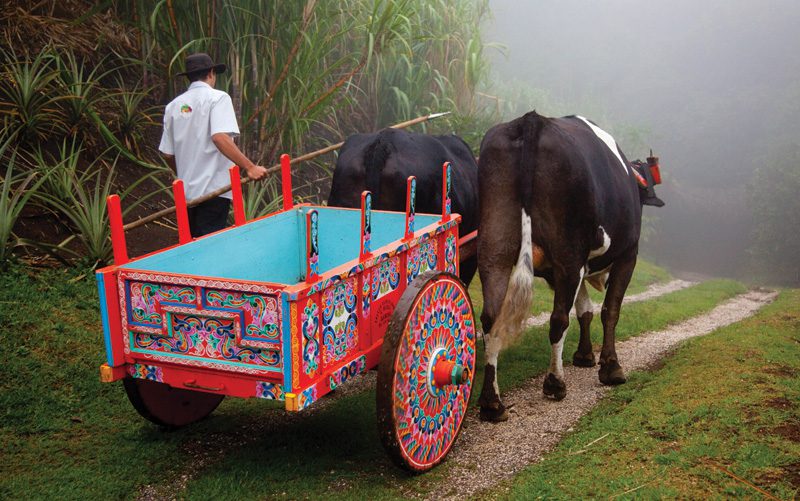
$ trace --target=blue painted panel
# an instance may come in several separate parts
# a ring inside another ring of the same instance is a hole
[[[105,296],[105,291],[104,276],[97,272],[96,277],[98,288],[100,307],[101,318],[103,327],[104,339],[107,362],[109,366],[113,367],[114,363],[112,353],[109,317],[107,306],[107,300]]]
[[[317,208],[320,217],[319,226],[320,271],[323,272],[352,260],[358,259],[359,254],[361,223],[360,210],[348,210],[333,208]],[[405,227],[405,213],[377,211],[372,210],[372,221],[371,246],[373,252],[392,242],[403,238]],[[416,228],[420,229],[439,220],[440,216],[416,214]]]
[[[283,369],[284,387],[286,392],[291,392],[293,382],[292,377],[292,370],[291,329],[291,318],[289,301],[286,294],[281,293],[281,308],[284,313],[283,317],[282,334],[282,343]]]
[[[301,273],[297,256],[304,254],[305,242],[298,241],[297,220],[295,210],[215,234],[125,265],[124,268],[234,279],[290,284],[297,283]]]

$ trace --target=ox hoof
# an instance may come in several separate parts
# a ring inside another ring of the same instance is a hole
[[[617,361],[615,361],[605,364],[601,364],[601,367],[599,371],[599,379],[602,384],[607,385],[618,385],[626,382],[626,378],[623,370]]]
[[[499,401],[488,404],[482,405],[481,404],[479,416],[482,421],[495,422],[503,422],[509,420],[509,413],[506,407]]]
[[[596,364],[595,356],[593,352],[586,353],[586,354],[576,351],[573,356],[573,366],[582,367],[594,367]]]
[[[564,381],[559,379],[553,374],[549,373],[545,379],[543,385],[543,394],[557,401],[563,400],[565,398],[567,390]]]

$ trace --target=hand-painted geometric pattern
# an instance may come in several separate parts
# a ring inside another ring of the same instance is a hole
[[[279,384],[267,382],[256,382],[256,397],[271,400],[284,400],[284,392],[282,386]]]
[[[455,235],[451,234],[446,237],[445,243],[445,271],[451,273],[456,274],[457,270],[456,262],[455,258],[456,254],[456,240]]]
[[[316,279],[319,274],[319,251],[318,236],[319,232],[318,225],[319,218],[317,210],[311,210],[307,215],[307,229],[308,233],[307,242],[307,275],[306,280]]]
[[[303,370],[306,375],[313,376],[319,369],[320,350],[319,345],[319,308],[313,301],[309,300],[303,311],[301,316],[303,341]]]
[[[381,263],[377,269],[374,269],[372,279],[372,297],[373,301],[377,300],[396,289],[399,285],[400,277],[398,266],[399,262],[399,257],[394,257]]]
[[[451,213],[451,191],[452,169],[451,164],[448,162],[444,168],[445,195],[444,199],[443,216],[449,216]]]
[[[371,241],[372,219],[371,211],[372,201],[372,195],[368,192],[362,193],[362,220],[361,224],[363,231],[361,241],[361,254],[364,255],[371,253]]]
[[[328,276],[323,280],[317,281],[311,286],[300,292],[289,293],[287,298],[291,301],[296,300],[301,294],[308,298],[326,289],[341,281],[354,277],[364,270],[374,266],[388,258],[400,255],[417,245],[420,242],[427,240],[454,228],[459,224],[457,218],[451,218],[449,222],[443,223],[438,223],[433,230],[423,234],[416,238],[402,243],[393,249],[387,251],[358,263],[348,270],[338,274]]]
[[[304,409],[310,405],[317,400],[317,394],[316,385],[315,385],[303,391],[299,396],[298,401],[298,410]]]
[[[356,375],[364,373],[366,370],[366,356],[362,356],[357,359],[352,361],[330,375],[329,381],[330,389],[333,390],[339,386],[355,377]]]
[[[357,282],[355,277],[339,283],[324,291],[323,296],[324,305],[323,318],[324,362],[326,366],[344,358],[348,351],[355,349],[358,341],[357,326],[358,322],[356,310],[357,302],[356,290]]]
[[[412,462],[418,465],[432,465],[446,454],[459,429],[468,403],[471,390],[471,377],[466,384],[444,386],[433,392],[429,391],[429,384],[433,375],[428,373],[432,357],[444,350],[445,357],[458,363],[473,374],[475,366],[475,328],[472,310],[465,292],[461,285],[450,279],[442,279],[426,286],[409,314],[398,348],[393,385],[393,409],[400,446],[403,454]]]
[[[252,322],[245,325],[245,334],[250,337],[266,338],[272,340],[279,340],[279,310],[277,297],[220,290],[206,290],[204,295],[205,303],[208,307],[229,309],[235,311],[239,310],[247,312],[249,318]]]
[[[369,317],[371,301],[371,296],[372,296],[370,288],[371,280],[370,276],[371,270],[366,270],[362,276],[363,285],[362,290],[362,314],[363,318],[367,319]]]
[[[231,318],[208,317],[191,314],[169,313],[168,318],[168,336],[131,332],[131,348],[138,350],[146,350],[150,352],[158,352],[169,355],[180,355],[240,363],[262,367],[280,367],[280,357],[278,351],[243,347],[236,344],[235,320]]]
[[[413,234],[415,230],[415,214],[416,184],[416,178],[412,175],[407,181],[407,197],[408,195],[407,203],[406,226],[406,232],[405,234],[406,238],[410,238]]]
[[[163,382],[163,373],[161,368],[157,366],[138,364],[133,364],[128,367],[128,373],[134,378],[145,379],[158,382]]]
[[[431,239],[420,244],[419,246],[411,248],[408,253],[407,268],[407,283],[409,283],[418,275],[426,271],[435,269],[437,264],[436,243],[436,239]]]
[[[177,303],[185,305],[193,305],[197,299],[194,287],[130,281],[129,283],[130,291],[129,295],[130,301],[130,322],[155,326],[160,326],[162,322],[162,317],[156,310],[157,303],[166,302]]]

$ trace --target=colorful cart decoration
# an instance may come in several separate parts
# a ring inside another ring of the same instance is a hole
[[[406,214],[372,210],[372,194],[363,192],[361,210],[292,204],[288,155],[282,158],[283,210],[257,219],[246,221],[238,168],[231,168],[234,226],[194,240],[189,232],[182,182],[174,183],[179,244],[135,259],[128,258],[119,197],[112,195],[108,200],[115,264],[97,271],[107,361],[100,368],[102,382],[122,381],[133,407],[145,418],[164,427],[180,427],[207,417],[226,396],[282,400],[287,411],[298,412],[372,368],[378,368],[377,401],[380,438],[393,460],[412,471],[426,471],[443,460],[459,433],[471,394],[476,358],[476,331],[474,313],[466,288],[457,277],[459,262],[458,214],[450,214],[449,191],[450,164],[443,166],[443,211],[441,215],[415,214],[415,179],[408,179]]]

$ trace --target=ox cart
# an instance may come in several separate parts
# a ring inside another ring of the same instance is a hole
[[[135,259],[128,259],[119,199],[114,195],[108,199],[115,263],[96,272],[106,348],[106,362],[100,369],[102,382],[122,381],[132,405],[145,418],[161,426],[180,427],[208,416],[226,396],[282,400],[288,412],[298,412],[370,369],[378,367],[377,401],[380,438],[395,463],[414,471],[426,471],[442,461],[458,435],[469,402],[476,361],[476,325],[468,290],[457,277],[459,266],[458,214],[450,214],[450,165],[443,166],[443,207],[441,215],[415,214],[415,179],[408,178],[406,213],[372,211],[370,192],[363,192],[361,210],[292,204],[288,156],[282,158],[284,206],[279,212],[246,222],[238,168],[231,167],[234,226],[194,240],[190,236],[182,181],[174,182],[179,244]]]

